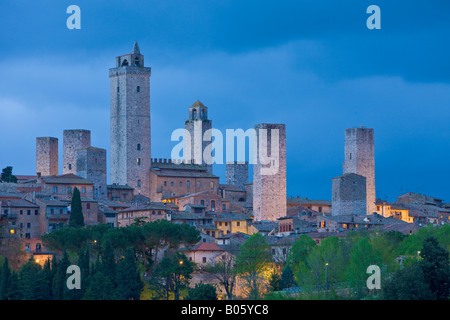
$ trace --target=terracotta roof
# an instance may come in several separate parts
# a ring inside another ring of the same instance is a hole
[[[215,244],[213,243],[201,242],[201,243],[195,246],[191,251],[224,251]]]
[[[10,207],[29,208],[39,208],[39,206],[33,203],[23,199],[3,199],[5,200],[0,200],[2,207]]]
[[[49,183],[56,184],[60,183],[63,184],[87,184],[92,185],[93,183],[85,179],[74,174],[65,174],[61,175],[57,175],[45,176],[42,178],[45,183]]]

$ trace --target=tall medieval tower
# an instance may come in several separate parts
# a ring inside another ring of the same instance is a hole
[[[375,168],[374,145],[374,130],[370,128],[361,127],[359,128],[351,128],[345,130],[345,160],[343,163],[343,174],[352,173],[360,175],[366,178],[366,198],[367,214],[372,214],[375,210],[376,193],[375,192]]]
[[[201,102],[197,100],[193,105],[189,107],[189,118],[185,122],[186,135],[184,140],[185,142],[185,160],[188,162],[198,164],[205,166],[208,173],[212,173],[212,164],[205,162],[204,152],[207,147],[212,141],[212,136],[206,136],[205,132],[212,128],[212,121],[208,119],[208,108]]]
[[[135,194],[140,194],[149,197],[149,174],[151,163],[151,133],[150,110],[150,83],[151,67],[144,67],[144,56],[140,54],[139,46],[135,41],[132,53],[116,57],[116,67],[109,70],[111,104],[110,135],[111,139],[110,156],[110,179],[112,184],[127,185],[135,189]]]
[[[39,174],[43,176],[54,175],[58,175],[58,139],[53,137],[36,137],[36,174]]]
[[[79,129],[72,130],[63,130],[63,174],[77,174],[76,160],[77,158],[77,151],[83,149],[87,148],[91,146],[91,133],[89,130]]]
[[[286,215],[287,202],[286,187],[286,133],[284,124],[272,124],[264,123],[255,126],[254,152],[253,179],[253,205],[254,219],[257,221],[263,220],[276,221],[277,219]]]

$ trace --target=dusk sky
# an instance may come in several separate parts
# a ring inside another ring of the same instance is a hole
[[[152,68],[151,80],[152,158],[168,158],[176,142],[170,141],[172,131],[183,127],[189,107],[198,99],[206,105],[214,128],[221,130],[241,128],[245,130],[263,122],[285,123],[287,133],[287,195],[331,200],[331,179],[342,174],[344,155],[344,132],[346,128],[365,126],[375,130],[376,197],[392,201],[405,192],[418,192],[450,201],[450,4],[448,0],[397,1],[374,0],[317,1],[213,0],[84,0],[32,1],[2,1],[0,15],[0,169],[11,165],[16,175],[35,174],[35,138],[43,136],[59,137],[60,169],[62,165],[62,134],[65,129],[91,129],[93,146],[107,149],[109,161],[110,105],[108,68],[115,67],[115,57],[130,52],[137,40],[146,65]],[[366,27],[367,7],[374,4],[381,8],[381,30],[370,30]],[[68,30],[66,8],[73,3],[81,8],[81,30]],[[214,170],[224,184],[224,165],[215,165]]]

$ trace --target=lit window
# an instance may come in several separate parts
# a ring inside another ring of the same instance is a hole
[[[141,159],[139,158],[137,158],[137,165],[140,165],[141,163]]]

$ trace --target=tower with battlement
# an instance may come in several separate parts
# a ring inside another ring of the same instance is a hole
[[[212,137],[204,134],[210,129],[212,129],[212,121],[208,119],[208,108],[201,102],[198,99],[193,105],[189,107],[189,117],[185,122],[185,129],[186,134],[184,139],[185,143],[184,151],[185,153],[185,162],[202,165],[206,167],[208,173],[212,173],[212,165],[211,161],[205,161],[205,150],[212,141]],[[213,156],[210,153],[209,156]]]
[[[53,137],[36,137],[36,174],[43,176],[54,175],[58,175],[59,170],[58,165],[58,139]]]
[[[149,196],[149,174],[151,163],[151,129],[150,106],[150,84],[151,68],[144,65],[144,57],[140,52],[138,45],[135,41],[132,53],[116,57],[116,67],[109,70],[111,107],[110,120],[110,176],[111,184],[127,185],[135,189],[134,195]]]
[[[253,178],[253,206],[254,220],[259,221],[264,220],[275,221],[279,218],[286,215],[287,200],[286,191],[286,130],[284,124],[263,123],[255,126]]]
[[[87,148],[91,146],[91,133],[89,130],[79,129],[72,130],[63,130],[63,174],[70,174],[68,173],[76,174],[77,172],[76,164],[77,152],[79,150]]]
[[[360,175],[366,178],[366,200],[367,214],[371,214],[376,211],[375,203],[376,199],[375,182],[375,166],[374,143],[374,129],[370,128],[361,127],[357,128],[350,128],[345,130],[345,159],[343,163],[343,174],[352,173]]]

